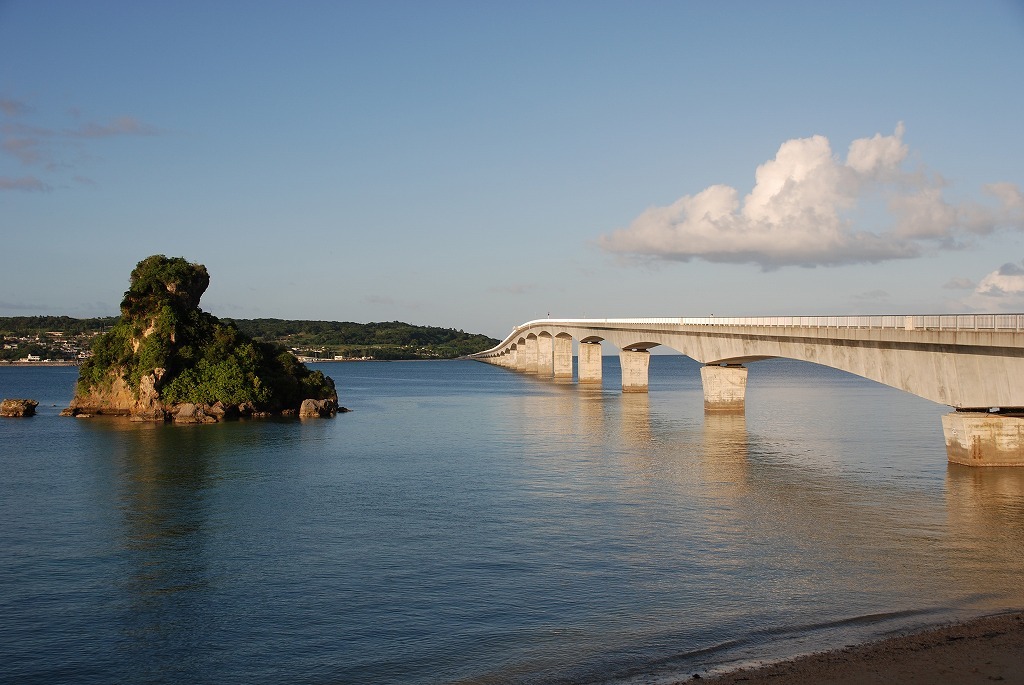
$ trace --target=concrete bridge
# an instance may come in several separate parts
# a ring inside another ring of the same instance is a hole
[[[679,318],[533,320],[518,326],[498,345],[471,358],[546,378],[577,378],[579,383],[602,383],[602,340],[619,348],[622,392],[647,392],[650,349],[663,345],[705,364],[701,371],[706,412],[744,412],[747,363],[778,357],[807,361],[843,370],[955,408],[942,419],[949,461],[974,466],[1024,466],[1024,314],[974,314],[825,317]],[[574,341],[578,363],[574,375]]]

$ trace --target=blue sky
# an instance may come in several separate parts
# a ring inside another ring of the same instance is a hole
[[[219,316],[410,322],[453,327],[502,337],[514,324],[543,316],[594,317],[1024,311],[1024,4],[1018,0],[829,3],[815,2],[73,2],[0,0],[0,314],[114,315],[135,262],[158,252],[206,264],[213,280],[201,306]]]

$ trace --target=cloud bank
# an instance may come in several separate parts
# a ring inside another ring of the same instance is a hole
[[[90,141],[121,136],[154,136],[160,133],[157,129],[133,117],[125,116],[114,119],[108,123],[86,122],[63,128],[54,128],[25,123],[23,119],[33,114],[34,110],[20,101],[0,96],[0,157],[6,156],[17,160],[21,166],[40,169],[45,175],[76,167],[67,158],[80,158],[81,146]],[[0,176],[0,191],[36,191],[53,189],[48,183],[33,176],[15,178]],[[78,175],[74,180],[89,182],[85,177]],[[74,119],[78,119],[78,113],[71,113]]]
[[[50,187],[37,178],[29,176],[17,178],[0,177],[0,190],[40,191],[47,191],[52,189]]]
[[[943,196],[944,181],[920,171],[904,170],[909,148],[903,141],[904,127],[901,122],[893,134],[855,140],[850,144],[845,161],[833,154],[829,140],[821,135],[785,141],[774,158],[757,167],[754,187],[743,199],[735,188],[715,184],[696,194],[683,196],[667,207],[650,207],[626,227],[599,238],[599,245],[609,252],[666,260],[686,261],[697,258],[713,262],[754,263],[767,270],[789,265],[824,266],[872,262],[915,257],[928,250],[957,248],[976,237],[1005,227],[1024,231],[1024,194],[1014,184],[1000,183],[985,186],[986,202],[951,203]],[[882,218],[869,220],[859,215],[873,211]]]
[[[977,283],[965,278],[954,278],[944,287],[969,291],[965,297],[956,300],[952,303],[956,308],[968,311],[1001,312],[1024,312],[1024,261],[1013,263],[1006,263],[983,277]]]
[[[1006,263],[996,270],[983,277],[975,289],[975,294],[997,297],[1009,295],[1024,295],[1024,269],[1020,264]]]

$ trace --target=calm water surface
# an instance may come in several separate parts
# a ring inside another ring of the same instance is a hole
[[[840,372],[795,362],[765,361],[750,366],[746,416],[704,417],[698,365],[683,357],[655,356],[649,395],[619,394],[617,359],[605,358],[605,389],[544,381],[475,362],[330,364],[320,367],[337,380],[342,403],[356,410],[331,420],[242,422],[187,427],[57,417],[70,398],[77,368],[0,368],[0,396],[39,399],[39,416],[0,423],[0,682],[37,683],[659,683],[724,666],[836,646],[942,620],[1024,606],[1024,470],[947,466],[940,421],[947,408]]]

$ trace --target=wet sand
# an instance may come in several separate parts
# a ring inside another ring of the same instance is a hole
[[[957,683],[985,683],[1024,684],[1024,612],[985,617],[967,622],[952,624],[880,641],[797,658],[793,660],[731,672],[720,676],[697,676],[679,682],[756,685],[809,685],[813,684],[852,685],[900,683],[905,685]]]

